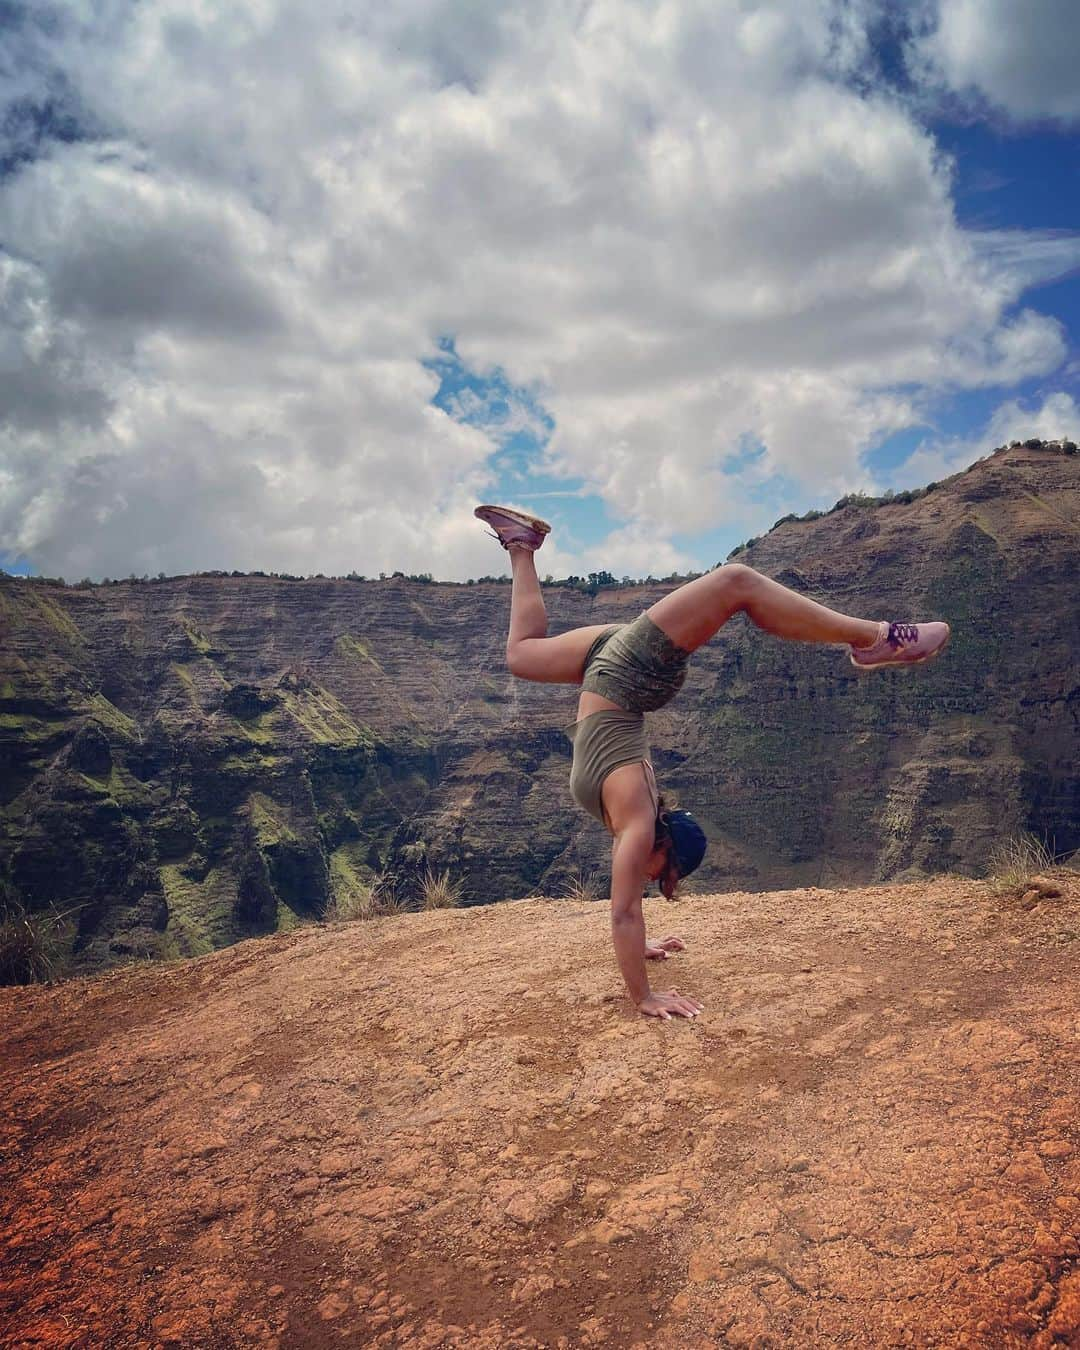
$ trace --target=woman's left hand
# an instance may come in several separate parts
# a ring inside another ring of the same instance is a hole
[[[669,936],[656,941],[646,943],[645,954],[646,959],[655,960],[666,960],[669,953],[686,950],[686,945],[683,940],[675,936]]]

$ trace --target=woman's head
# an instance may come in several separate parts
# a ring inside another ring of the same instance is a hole
[[[700,865],[707,847],[706,837],[700,826],[688,811],[668,808],[662,796],[659,801],[656,822],[656,849],[663,852],[663,865],[655,876],[665,897],[671,899],[680,880],[694,871]]]

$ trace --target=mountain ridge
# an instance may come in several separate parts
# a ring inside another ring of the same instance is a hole
[[[8,635],[0,654],[0,882],[9,900],[33,908],[81,906],[73,953],[81,969],[136,955],[187,955],[320,916],[331,899],[389,870],[409,896],[426,867],[453,872],[470,903],[558,890],[577,874],[606,875],[606,836],[572,807],[566,788],[573,691],[514,681],[502,660],[509,600],[506,585],[200,576],[82,588],[0,577],[0,618]],[[982,870],[994,840],[1032,829],[1064,851],[1079,845],[1080,789],[1073,750],[1080,708],[1069,600],[1076,571],[1080,461],[1062,445],[1022,443],[1005,447],[910,502],[845,505],[810,521],[783,521],[739,553],[740,560],[831,606],[871,617],[947,617],[955,633],[945,657],[926,670],[858,676],[837,650],[776,642],[737,619],[695,657],[683,694],[649,724],[659,780],[703,819],[713,842],[699,884],[761,889]],[[544,590],[553,629],[632,618],[670,588],[659,583],[587,593],[561,586]]]

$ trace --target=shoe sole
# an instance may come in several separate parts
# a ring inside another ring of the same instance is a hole
[[[532,529],[541,535],[546,536],[551,530],[550,524],[539,518],[530,516],[512,509],[494,505],[486,504],[475,508],[474,516],[488,524],[492,524],[481,512],[493,511],[498,512],[524,526]]]
[[[922,657],[907,661],[894,661],[882,662],[871,665],[864,665],[855,661],[853,653],[849,653],[849,659],[854,667],[861,672],[868,673],[878,669],[902,666],[911,666],[923,664],[935,659],[946,649],[951,639],[951,630],[941,645],[935,650]]]

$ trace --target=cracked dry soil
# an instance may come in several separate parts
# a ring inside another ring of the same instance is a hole
[[[172,967],[140,968],[48,989],[0,991],[5,1044],[0,1072],[1,1342],[2,1346],[563,1347],[1080,1346],[1079,877],[1068,878],[1055,899],[996,899],[984,884],[956,878],[866,889],[693,897],[678,907],[646,902],[650,934],[680,933],[690,950],[652,971],[654,984],[700,995],[707,1011],[696,1023],[642,1020],[620,996],[603,905],[532,901],[294,931]]]

